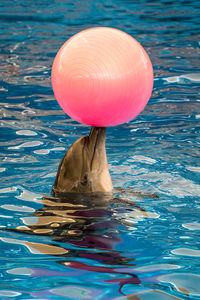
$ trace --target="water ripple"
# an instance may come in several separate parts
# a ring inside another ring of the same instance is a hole
[[[181,0],[177,2],[171,0],[151,1],[103,1],[36,1],[6,0],[1,2],[0,25],[1,42],[0,91],[0,172],[1,176],[0,191],[0,242],[1,246],[0,263],[1,267],[0,298],[47,299],[55,298],[84,299],[120,299],[128,298],[153,299],[196,299],[200,297],[199,282],[199,216],[200,212],[199,197],[200,193],[199,176],[200,169],[199,158],[200,131],[199,94],[200,73],[199,66],[200,43],[199,26],[199,1]],[[129,123],[107,129],[106,143],[109,166],[115,190],[111,202],[100,199],[77,199],[59,200],[42,194],[50,194],[60,160],[73,142],[90,131],[88,126],[78,124],[65,115],[55,100],[50,81],[52,62],[60,46],[71,36],[81,30],[97,26],[107,26],[121,29],[132,35],[144,46],[152,61],[155,75],[153,94],[144,111],[135,119]]]

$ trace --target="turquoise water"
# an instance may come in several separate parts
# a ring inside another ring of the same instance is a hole
[[[1,97],[0,168],[0,299],[149,299],[200,299],[200,200],[199,120],[200,116],[200,22],[198,1],[130,1],[126,0],[106,1],[14,1],[3,0],[0,5],[1,67],[0,93]],[[43,194],[50,195],[58,165],[67,148],[79,137],[88,134],[89,127],[74,122],[63,113],[54,98],[50,82],[51,67],[55,54],[66,39],[83,29],[94,26],[107,26],[119,28],[134,36],[145,48],[153,62],[155,78],[152,97],[142,114],[129,123],[108,129],[106,146],[110,170],[114,186],[125,190],[115,192],[110,203],[104,197],[93,198],[89,197],[62,199],[58,200],[43,198]],[[147,193],[156,194],[160,198],[150,197]]]

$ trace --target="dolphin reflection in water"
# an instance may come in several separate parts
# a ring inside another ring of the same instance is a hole
[[[142,218],[153,217],[139,206],[135,205],[133,201],[114,196],[111,179],[108,168],[105,146],[105,142],[106,128],[92,128],[89,135],[81,138],[74,143],[68,150],[60,163],[53,188],[51,197],[45,196],[42,198],[43,207],[36,211],[33,216],[22,218],[24,225],[13,229],[16,232],[50,237],[53,241],[49,244],[25,241],[24,246],[28,247],[31,252],[47,254],[63,257],[57,261],[64,266],[79,270],[79,272],[85,271],[112,274],[112,279],[108,279],[106,275],[105,282],[110,283],[119,284],[119,292],[123,295],[122,288],[125,284],[139,284],[140,280],[135,274],[130,272],[120,271],[120,268],[126,265],[133,266],[134,257],[128,257],[120,251],[115,250],[116,245],[123,242],[119,227],[123,226],[127,227],[127,216],[134,218]],[[147,197],[156,198],[156,194],[150,194],[134,193],[136,197]],[[95,262],[98,261],[104,266],[100,266],[92,263],[90,265],[83,261],[89,259]],[[130,192],[124,191],[126,199]]]
[[[90,277],[92,272],[103,274],[103,283],[118,285],[118,289],[119,293],[124,295],[123,288],[126,284],[140,284],[142,280],[131,270],[135,265],[134,263],[135,257],[123,251],[115,250],[117,245],[125,243],[121,230],[129,231],[134,229],[131,220],[141,220],[144,218],[155,218],[154,214],[147,212],[139,206],[130,201],[130,203],[121,201],[120,197],[111,198],[111,196],[105,193],[64,193],[60,197],[49,197],[45,196],[42,200],[43,206],[39,209],[31,216],[22,218],[23,226],[19,226],[12,231],[19,233],[41,236],[50,238],[49,243],[41,242],[24,241],[24,246],[28,248],[31,252],[37,254],[39,253],[59,257],[56,262],[69,270],[69,277],[71,270],[74,270],[73,276],[83,276],[87,272]],[[60,276],[64,276],[61,271]],[[132,249],[133,254],[135,249]]]

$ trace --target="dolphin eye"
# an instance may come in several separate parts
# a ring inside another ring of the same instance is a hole
[[[81,183],[82,185],[86,185],[88,182],[88,175],[89,174],[85,173],[83,178],[83,182],[82,180]]]

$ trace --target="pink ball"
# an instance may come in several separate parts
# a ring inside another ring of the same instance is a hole
[[[118,125],[129,121],[136,117],[144,108],[148,101],[151,95],[153,86],[153,71],[151,62],[148,55],[141,45],[132,37],[124,32],[113,28],[100,27],[83,30],[70,38],[60,49],[57,54],[53,63],[52,72],[52,85],[55,96],[62,109],[72,118],[78,122],[97,127],[104,127]]]

